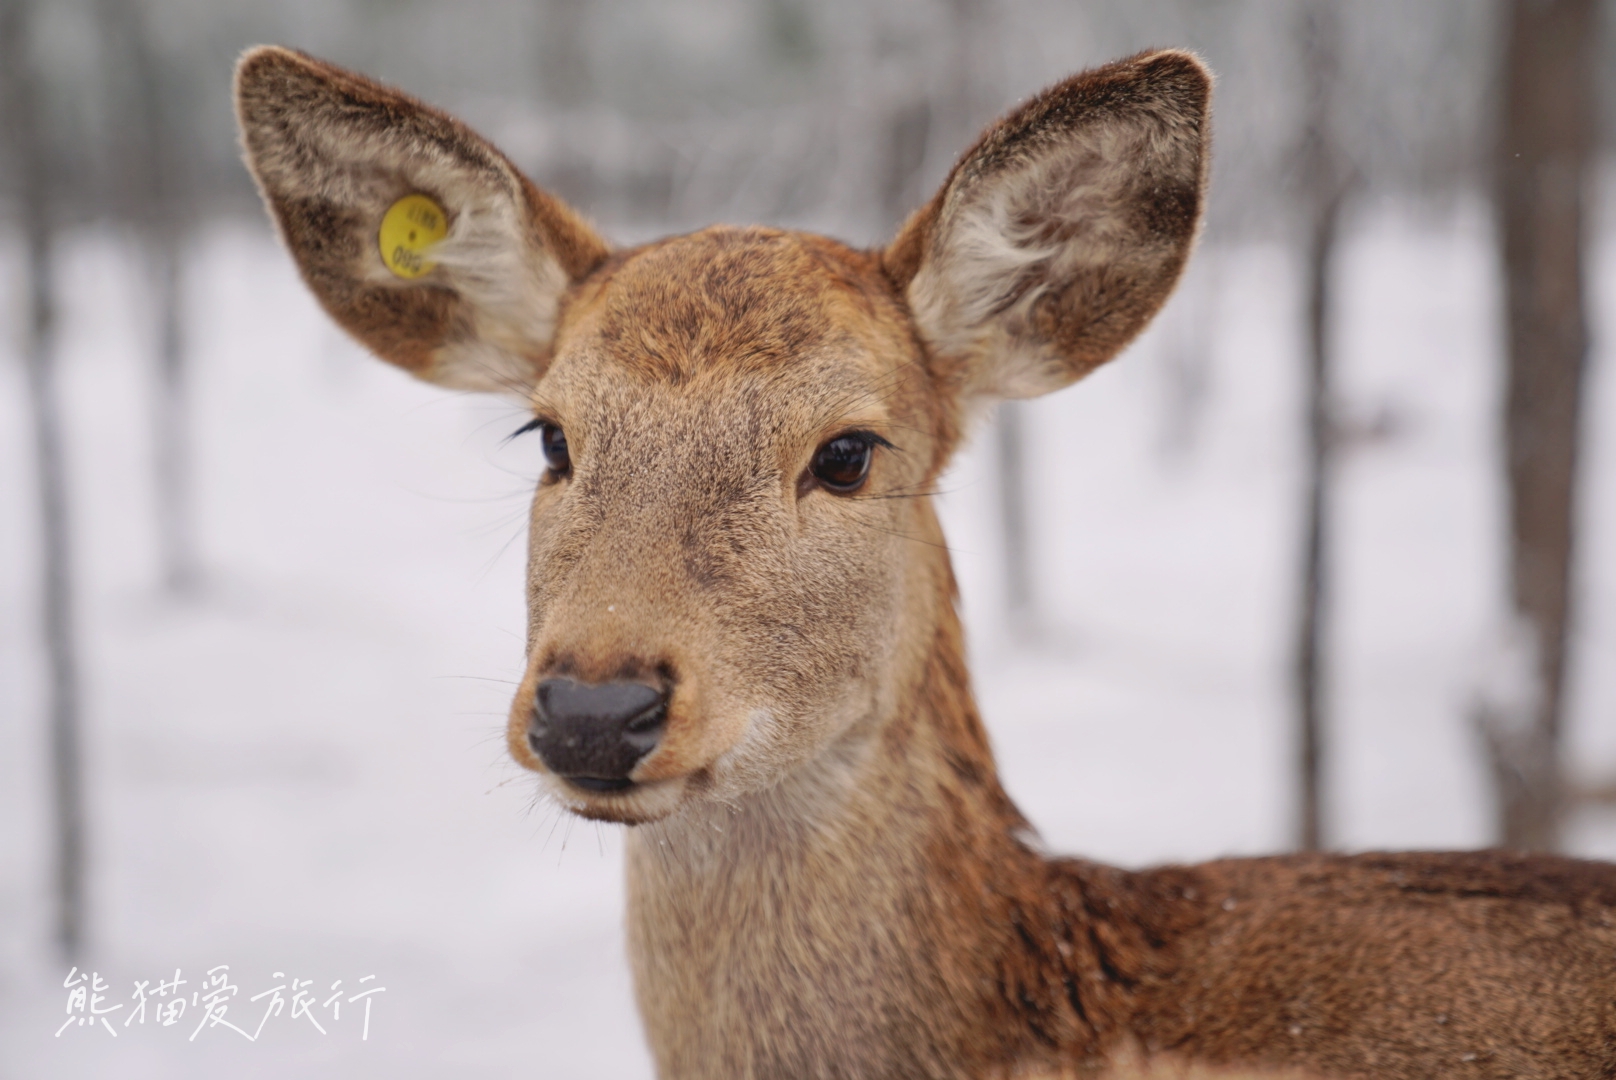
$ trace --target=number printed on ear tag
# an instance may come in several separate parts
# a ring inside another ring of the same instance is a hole
[[[417,278],[429,272],[437,264],[426,257],[426,252],[447,235],[448,227],[445,211],[430,197],[418,193],[405,196],[394,203],[383,216],[378,235],[379,248],[383,261],[394,274],[403,278]]]

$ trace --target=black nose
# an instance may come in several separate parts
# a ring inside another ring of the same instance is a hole
[[[665,725],[667,692],[640,682],[622,681],[600,684],[581,683],[567,678],[553,678],[539,683],[529,724],[528,742],[547,767],[558,775],[590,790],[618,790],[629,786],[628,773],[658,744]]]

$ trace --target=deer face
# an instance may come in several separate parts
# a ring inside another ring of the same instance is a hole
[[[804,760],[890,699],[897,650],[914,605],[916,550],[936,538],[920,500],[937,456],[935,400],[897,297],[870,259],[820,239],[760,230],[714,229],[620,256],[594,275],[566,307],[553,359],[531,395],[542,438],[561,449],[537,490],[531,522],[529,668],[512,710],[509,735],[516,760],[552,776],[555,796],[584,814],[634,820],[663,814],[692,794],[732,800]]]
[[[1205,172],[1207,73],[1186,53],[1157,53],[1107,66],[1051,88],[993,127],[887,249],[862,253],[821,237],[759,229],[716,228],[615,254],[588,227],[459,122],[367,80],[283,49],[256,49],[238,68],[238,107],[249,163],[307,282],[332,316],[382,358],[445,386],[519,392],[531,405],[549,467],[534,496],[530,538],[528,662],[508,723],[510,750],[564,806],[587,816],[633,823],[660,819],[694,798],[732,802],[812,763],[847,757],[902,706],[952,594],[951,574],[926,494],[975,406],[999,396],[1032,396],[1070,383],[1115,354],[1155,313],[1177,279],[1198,226]],[[389,213],[426,205],[431,246],[387,251]]]

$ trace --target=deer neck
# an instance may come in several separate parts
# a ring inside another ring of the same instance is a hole
[[[1008,898],[1039,896],[1043,862],[1017,837],[1026,824],[1002,790],[968,685],[959,624],[951,603],[944,602],[930,649],[890,716],[874,718],[774,787],[731,806],[707,805],[629,832],[627,922],[640,1007],[662,1076],[952,1075],[965,1065],[967,1046],[1003,1061],[1016,1050],[988,1044],[1013,1039],[1015,1025],[1003,1022],[999,969],[1020,923],[1004,910]]]

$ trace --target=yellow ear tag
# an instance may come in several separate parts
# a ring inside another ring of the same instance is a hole
[[[447,235],[448,227],[445,212],[432,198],[418,193],[399,198],[384,214],[378,234],[378,244],[383,261],[394,274],[403,278],[418,278],[433,269],[437,264],[424,256],[428,250]]]

